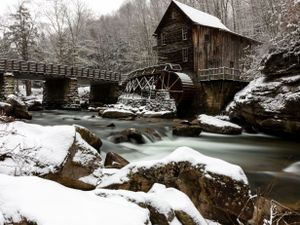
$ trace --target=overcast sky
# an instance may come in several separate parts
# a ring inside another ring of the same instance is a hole
[[[125,0],[81,0],[86,3],[88,7],[92,9],[95,15],[99,15],[108,14],[112,12],[117,10]],[[19,0],[0,0],[0,14],[3,15],[3,13],[8,12],[8,11],[13,9],[16,4],[17,4]],[[42,5],[48,1],[50,0],[31,0],[31,1],[39,4]]]

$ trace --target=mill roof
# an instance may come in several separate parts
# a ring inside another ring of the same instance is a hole
[[[209,27],[221,30],[247,39],[253,42],[259,43],[259,42],[255,40],[232,31],[224,25],[220,19],[214,16],[204,12],[182,3],[176,0],[172,0],[167,10],[165,11],[167,12],[172,4],[174,4],[184,13],[187,18],[195,24],[207,27]],[[154,34],[158,34],[158,30],[162,23],[166,14],[167,13],[165,13],[154,33]]]

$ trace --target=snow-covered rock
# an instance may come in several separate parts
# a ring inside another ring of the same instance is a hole
[[[231,219],[240,215],[241,219],[248,219],[252,214],[251,206],[247,206],[244,215],[241,211],[250,197],[250,191],[247,179],[243,171],[239,166],[231,164],[221,160],[205,156],[187,147],[182,147],[177,149],[171,154],[165,158],[159,160],[131,163],[109,176],[106,176],[99,184],[98,188],[118,189],[122,189],[134,191],[141,191],[148,192],[154,183],[160,183],[169,187],[173,187],[186,193],[201,213],[207,219],[217,220],[225,223],[229,221],[228,215],[230,215]]]
[[[276,49],[269,55],[265,59],[262,64],[262,68],[263,76],[254,80],[243,90],[236,95],[232,103],[227,107],[227,111],[232,121],[234,121],[247,126],[252,126],[261,131],[272,134],[281,135],[295,136],[299,137],[300,133],[300,114],[299,110],[300,106],[300,63],[299,59],[300,53],[300,43],[298,38],[298,43],[286,49]]]
[[[102,147],[102,142],[101,140],[97,135],[86,128],[82,126],[75,124],[74,124],[76,132],[78,132],[81,136],[86,142],[97,150],[100,151],[101,145]]]
[[[0,174],[0,225],[17,224],[22,224],[27,225],[31,224],[42,225],[88,225],[86,224],[94,225],[98,224],[111,225],[150,225],[149,211],[135,204],[130,202],[123,198],[108,198],[97,196],[93,191],[85,192],[68,188],[54,182],[35,177],[13,177]]]
[[[118,190],[98,189],[94,192],[98,195],[108,198],[124,198],[131,202],[143,207],[149,209],[150,215],[150,220],[152,224],[156,224],[161,225],[165,224],[176,225],[207,225],[206,221],[195,207],[187,195],[180,191],[176,189],[172,188],[166,188],[165,185],[158,184],[154,184],[148,193],[142,192],[134,192],[123,190]]]
[[[25,119],[31,119],[32,117],[32,116],[28,111],[28,109],[26,105],[20,98],[15,95],[10,95],[8,96],[7,97],[6,102],[10,104],[12,107],[12,111],[8,114],[11,116],[16,117],[14,118]]]
[[[84,141],[79,133],[77,133],[74,126],[44,126],[29,124],[22,122],[14,122],[6,124],[0,124],[0,173],[17,176],[24,175],[35,175],[56,181],[67,186],[82,189],[89,189],[94,188],[101,174],[102,163],[100,154],[92,147]]]
[[[131,111],[123,109],[114,108],[112,109],[108,109],[103,112],[102,116],[105,118],[124,118],[133,117],[136,115]]]
[[[0,115],[9,115],[9,114],[13,109],[12,105],[8,103],[2,102],[0,102]]]
[[[199,115],[197,119],[199,123],[199,124],[203,130],[204,131],[213,133],[224,134],[231,134],[229,135],[237,134],[241,134],[242,132],[242,128],[239,126],[230,122],[219,119],[215,117],[202,114],[203,115]]]

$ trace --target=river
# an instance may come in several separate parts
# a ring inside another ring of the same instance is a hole
[[[44,125],[53,125],[78,124],[86,127],[93,131],[102,139],[103,143],[101,150],[104,153],[109,151],[116,152],[131,162],[135,161],[161,158],[180,146],[188,146],[206,155],[219,158],[241,166],[245,171],[249,179],[252,191],[266,195],[282,203],[290,206],[294,208],[300,209],[300,141],[292,140],[288,140],[262,134],[244,134],[236,136],[215,135],[203,132],[198,138],[172,137],[171,120],[164,120],[155,122],[146,120],[126,121],[106,119],[99,118],[94,116],[96,113],[82,111],[78,112],[56,110],[50,111],[33,112],[33,119],[29,122]],[[164,136],[162,140],[157,142],[148,141],[146,144],[138,145],[130,143],[114,144],[108,141],[107,138],[111,132],[118,131],[124,128],[139,128],[149,127],[155,129]],[[112,128],[106,127],[113,122],[116,127]]]

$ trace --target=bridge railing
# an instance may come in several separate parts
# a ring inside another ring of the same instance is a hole
[[[80,67],[72,67],[64,65],[56,64],[50,64],[27,61],[12,60],[4,59],[0,59],[0,72],[9,72],[26,73],[38,75],[51,76],[74,78],[84,78],[94,80],[100,80],[117,82],[121,82],[121,74],[110,71]]]
[[[250,77],[243,75],[242,74],[240,70],[232,68],[224,67],[220,67],[218,68],[214,68],[204,69],[198,70],[197,77],[197,81],[199,82],[203,81],[222,80],[228,80],[245,82],[249,82],[251,79]]]

